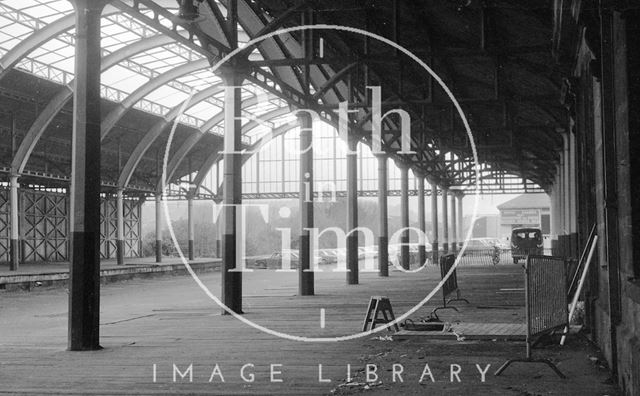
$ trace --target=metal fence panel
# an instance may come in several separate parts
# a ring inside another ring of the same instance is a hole
[[[497,252],[491,248],[485,249],[467,249],[465,251],[460,259],[459,266],[485,266],[504,265],[515,264],[512,249],[499,249]],[[551,249],[544,249],[542,254],[551,254]],[[524,259],[520,258],[518,264],[524,264]],[[539,250],[536,249],[536,251],[530,254],[539,254]]]
[[[566,326],[568,322],[565,260],[559,257],[530,255],[527,260],[525,289],[526,295],[527,331],[530,338],[547,331]]]
[[[457,280],[457,274],[455,270],[454,270],[450,277],[447,279],[443,285],[443,297],[445,301],[448,296],[457,291],[458,287]],[[446,274],[450,271],[455,261],[456,256],[453,254],[448,254],[440,257],[440,266],[441,278],[444,278]]]

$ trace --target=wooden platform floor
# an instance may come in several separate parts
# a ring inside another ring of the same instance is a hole
[[[453,322],[441,330],[431,331],[401,330],[398,334],[403,336],[422,337],[430,339],[442,339],[477,340],[508,341],[524,341],[526,338],[526,323],[476,323],[464,322]]]
[[[67,294],[63,288],[28,292],[0,292],[0,393],[123,394],[333,394],[358,393],[366,389],[363,371],[366,364],[376,364],[379,380],[368,385],[368,394],[415,394],[427,392],[438,394],[615,394],[615,389],[603,383],[609,374],[588,358],[597,354],[578,338],[572,338],[565,349],[555,346],[535,351],[557,362],[570,380],[560,380],[543,365],[516,365],[499,378],[490,374],[508,358],[524,356],[524,343],[518,342],[427,340],[384,332],[348,341],[320,343],[285,340],[255,329],[228,315],[222,316],[220,308],[208,298],[188,275],[150,279],[138,279],[105,285],[102,290],[101,351],[85,352],[66,352]],[[392,271],[390,278],[380,278],[374,273],[361,273],[360,285],[347,286],[344,273],[316,273],[316,296],[297,297],[297,275],[264,270],[244,274],[244,318],[274,330],[305,337],[331,337],[359,332],[370,295],[388,295],[398,317],[423,298],[437,282],[440,271],[431,268],[415,275]],[[520,291],[504,293],[500,289],[517,289],[523,286],[522,267],[513,265],[500,265],[495,267],[461,267],[458,277],[462,293],[472,304],[459,304],[460,312],[440,311],[441,319],[466,323],[523,323],[524,294]],[[215,295],[219,294],[220,272],[202,274],[201,279]],[[182,371],[193,365],[193,382],[172,377],[174,364]],[[440,301],[440,293],[411,317],[415,319],[427,315]],[[253,364],[246,371],[255,374],[255,382],[244,382],[239,371],[246,364]],[[392,382],[393,364],[403,365],[403,382]],[[450,382],[451,364],[461,365],[461,382]],[[269,369],[272,364],[282,364],[274,367],[283,382],[271,382]],[[483,383],[476,365],[492,365]],[[418,382],[427,363],[436,382],[432,383],[429,376]],[[217,363],[224,380],[217,375],[209,382]],[[324,378],[332,382],[320,382],[317,375],[321,364]],[[351,365],[352,381],[347,385],[347,365]],[[322,308],[325,316],[324,329],[320,326]]]

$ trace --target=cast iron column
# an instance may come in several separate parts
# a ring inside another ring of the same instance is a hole
[[[237,226],[240,222],[240,211],[242,186],[241,180],[242,157],[240,152],[242,148],[241,135],[242,130],[241,109],[241,86],[243,78],[237,69],[244,66],[233,59],[221,68],[221,75],[224,86],[224,147],[223,156],[224,166],[223,189],[223,214],[222,257],[221,294],[223,304],[231,311],[238,314],[242,314],[242,262],[244,258],[241,251],[242,241],[237,238]],[[227,30],[229,34],[230,47],[237,48],[238,44],[238,0],[228,0],[227,5]],[[223,315],[232,313],[223,308]]]
[[[9,267],[10,271],[17,271],[19,266],[19,211],[18,194],[19,184],[17,175],[12,175],[10,179],[10,230],[11,234],[10,249],[10,265]]]
[[[403,229],[400,240],[401,246],[401,265],[403,269],[410,269],[409,245],[409,209],[408,186],[408,174],[409,168],[407,164],[399,162],[398,166],[400,170],[401,184],[401,226]]]
[[[302,296],[309,296],[314,295],[314,272],[316,265],[314,261],[315,256],[310,239],[311,231],[314,226],[314,200],[313,149],[313,121],[312,114],[305,109],[301,109],[297,114],[300,127],[300,193],[299,197],[300,219],[299,257],[298,274],[298,294]],[[303,85],[303,92],[308,103],[314,101],[310,91],[311,82],[310,75],[310,65],[309,61],[313,59],[314,53],[314,30],[303,30],[301,34],[302,50],[305,61],[302,69]],[[301,25],[314,24],[314,10],[310,8],[301,14]]]
[[[568,132],[564,132],[562,135],[563,141],[563,150],[564,156],[563,167],[564,165],[563,174],[563,198],[564,202],[563,207],[563,255],[566,257],[570,256],[569,246],[570,232],[570,209],[571,205],[570,188],[570,182],[569,167],[570,161]]]
[[[116,238],[116,256],[118,265],[124,265],[124,204],[123,189],[118,187],[116,195]]]
[[[156,262],[158,263],[162,262],[162,241],[163,237],[162,233],[163,225],[163,197],[161,192],[156,193],[155,200],[155,236],[156,234],[155,250]]]
[[[450,250],[453,254],[457,252],[457,229],[456,202],[456,198],[454,192],[450,190],[450,204],[451,208],[450,211],[451,227]]]
[[[448,242],[449,244],[448,227],[448,206],[447,201],[448,191],[445,187],[441,190],[442,194],[442,222],[443,228],[442,243],[444,254],[448,253],[449,247]]]
[[[222,236],[224,233],[224,222],[222,210],[221,210],[216,219],[214,224],[216,232],[216,236],[215,257],[222,258]],[[220,202],[216,203],[217,204]]]
[[[378,256],[379,271],[379,275],[385,277],[389,276],[388,237],[388,208],[387,204],[388,184],[388,175],[387,166],[388,158],[386,154],[376,154],[378,162],[378,196],[379,218]]]
[[[570,257],[575,257],[578,255],[577,236],[577,202],[576,188],[577,186],[576,181],[577,175],[575,165],[576,167],[576,140],[575,135],[570,128],[568,133],[569,141],[569,177],[568,181],[569,195],[568,199],[570,204],[569,211],[569,235]]]
[[[70,260],[68,350],[99,350],[100,284],[100,189],[101,185],[100,134],[100,70],[101,58],[100,35],[100,20],[104,2],[95,0],[78,0],[74,2],[76,34],[75,43],[75,73],[73,107],[72,153],[70,195],[72,248]]]
[[[457,217],[458,221],[457,230],[458,241],[461,247],[466,237],[463,231],[464,224],[463,213],[463,202],[464,194],[460,193],[457,197],[458,198],[457,203]]]
[[[426,245],[425,247],[426,239],[424,236],[426,232],[425,200],[424,196],[425,190],[424,175],[417,173],[417,187],[418,191],[417,195],[418,201],[418,214],[419,228],[423,234],[419,238],[419,265],[421,266],[425,264],[426,258]]]
[[[312,268],[315,264],[313,261],[314,253],[311,249],[310,231],[314,226],[313,195],[313,149],[312,144],[313,124],[313,120],[310,114],[304,110],[297,113],[300,126],[300,191],[299,200],[301,221],[299,255],[300,260],[298,268],[299,287],[298,289],[299,295],[306,296],[314,295],[314,273]]]
[[[194,227],[193,198],[194,192],[190,190],[187,197],[187,209],[188,241],[188,260],[190,261],[194,260]]]
[[[567,131],[563,136],[565,159],[564,165],[565,167],[565,231],[565,235],[568,239],[570,233],[571,215],[571,183],[570,166],[571,158],[569,146],[569,132]]]
[[[619,180],[621,163],[626,157],[622,152],[629,149],[620,144],[621,135],[629,133],[624,125],[628,122],[623,114],[622,106],[626,100],[623,84],[625,78],[624,61],[620,59],[623,52],[618,45],[625,40],[619,36],[625,25],[623,13],[615,9],[614,5],[604,1],[599,5],[600,17],[600,51],[602,128],[596,141],[600,140],[602,147],[596,150],[596,155],[602,155],[602,180],[596,188],[605,190],[597,194],[596,203],[605,210],[600,214],[604,219],[604,232],[600,236],[600,247],[606,247],[602,255],[606,262],[600,262],[601,265],[607,264],[606,278],[608,297],[602,305],[606,304],[609,317],[609,324],[608,328],[613,378],[617,378],[619,349],[625,347],[619,341],[620,324],[623,317],[628,317],[627,310],[622,311],[621,296],[623,286],[627,295],[627,286],[621,285],[621,276],[626,275],[621,270],[621,250],[628,246],[621,246],[620,235],[622,230],[623,235],[630,231],[620,229],[620,223],[627,223],[620,218],[620,212],[626,212],[618,206],[624,202],[618,194],[624,189],[618,183],[626,183],[626,180]],[[629,18],[626,23],[635,23]],[[630,180],[633,184],[635,178]]]
[[[357,145],[358,141],[354,138],[349,138],[348,143],[348,151],[346,156],[347,162],[347,233],[346,248],[347,270],[347,284],[359,284],[358,235],[355,229],[358,227],[357,186]]]
[[[438,212],[438,188],[436,182],[432,180],[431,185],[431,205],[432,227],[432,259],[434,265],[438,265],[439,261],[439,252],[438,239],[439,235]]]
[[[566,204],[565,196],[566,192],[565,185],[565,180],[564,161],[565,161],[564,148],[560,155],[559,178],[559,197],[558,195],[559,203],[559,212],[558,245],[559,256],[565,256],[564,246],[565,224],[565,202]]]
[[[242,277],[241,266],[242,254],[238,248],[242,243],[237,237],[237,225],[241,212],[240,208],[241,202],[241,170],[242,160],[240,152],[241,148],[241,85],[244,78],[231,66],[222,70],[222,76],[225,87],[224,100],[224,155],[223,206],[224,232],[222,238],[222,253],[223,268],[221,292],[224,304],[232,311],[236,313],[242,313]],[[229,314],[229,312],[223,310],[223,314]]]

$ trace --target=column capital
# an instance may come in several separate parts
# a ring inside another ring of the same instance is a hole
[[[306,109],[298,109],[294,111],[297,119],[299,123],[309,122],[313,123],[313,118],[311,114],[307,111],[303,111]]]
[[[347,144],[350,151],[354,151],[355,152],[357,148],[357,144],[360,142],[360,138],[357,136],[352,135],[354,134],[349,134],[347,138]]]
[[[248,71],[248,65],[241,61],[235,60],[231,60],[226,63],[220,66],[217,71],[222,80],[223,84],[227,86],[241,86],[245,79],[245,75]]]
[[[430,184],[435,184],[437,185],[440,181],[440,179],[432,174],[426,174],[425,172],[425,177]]]
[[[426,173],[424,171],[420,170],[414,170],[414,174],[416,177],[416,178],[420,179],[424,181],[424,180],[426,177]]]
[[[72,5],[76,11],[81,10],[85,10],[99,12],[101,13],[103,9],[111,0],[69,0]]]
[[[197,191],[198,189],[194,186],[190,186],[187,191],[186,196],[187,200],[193,200],[193,198],[197,195]]]
[[[398,158],[397,157],[394,161],[397,167],[402,170],[408,170],[410,167],[411,166],[407,163]]]

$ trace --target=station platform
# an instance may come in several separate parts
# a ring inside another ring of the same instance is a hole
[[[253,326],[227,314],[188,276],[172,276],[107,283],[101,289],[101,351],[67,352],[67,292],[61,288],[37,288],[28,293],[0,291],[0,394],[292,394],[437,394],[512,395],[535,394],[582,395],[617,395],[617,390],[610,382],[610,375],[597,351],[582,336],[569,336],[567,345],[560,347],[555,340],[534,350],[534,356],[550,358],[569,379],[559,379],[546,365],[516,364],[501,376],[493,377],[493,372],[507,359],[525,356],[525,345],[520,338],[505,341],[498,338],[483,340],[460,337],[437,339],[404,335],[386,330],[363,337],[348,337],[361,331],[370,295],[386,295],[390,300],[397,318],[421,301],[439,281],[439,269],[431,267],[413,274],[392,270],[388,279],[373,273],[361,272],[359,285],[346,285],[344,273],[325,271],[315,274],[315,296],[297,297],[297,274],[260,270],[243,274],[243,319],[252,322]],[[515,264],[458,268],[458,280],[462,294],[471,304],[455,303],[460,311],[446,310],[437,312],[443,321],[454,324],[502,323],[504,329],[517,328],[525,321],[522,267]],[[220,296],[220,271],[201,273],[198,280],[215,296]],[[437,294],[409,316],[415,320],[427,316],[441,301],[441,293]],[[375,368],[378,378],[374,381],[366,381],[366,367]],[[346,337],[342,340],[317,342],[311,338]],[[459,381],[450,372],[460,366]],[[423,375],[427,364],[433,378]],[[392,374],[402,369],[402,381]],[[487,371],[483,380],[478,368]],[[292,336],[283,339],[276,332]]]
[[[0,264],[0,290],[30,290],[41,287],[66,287],[69,277],[69,262],[56,262],[54,263],[29,263],[21,264],[17,271],[10,271],[7,263]],[[115,259],[102,259],[100,274],[102,283],[128,279],[164,275],[186,274],[187,270],[179,257],[165,257],[161,263],[156,263],[154,257],[145,258],[126,258],[124,264],[118,265]],[[198,273],[219,270],[221,261],[217,258],[198,258],[189,262],[193,269]]]

